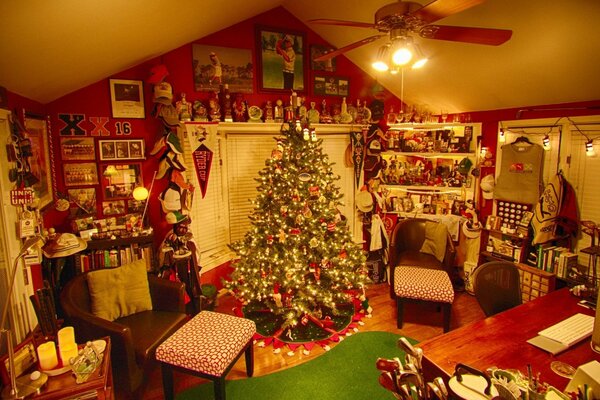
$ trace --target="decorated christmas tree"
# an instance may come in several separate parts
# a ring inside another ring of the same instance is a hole
[[[348,326],[364,301],[364,286],[368,279],[365,268],[365,256],[360,245],[354,243],[344,217],[339,211],[342,195],[335,183],[340,177],[335,175],[327,155],[322,152],[322,140],[318,139],[315,132],[297,122],[283,125],[271,157],[257,179],[259,192],[254,202],[254,210],[250,217],[252,226],[243,239],[230,246],[239,256],[230,280],[225,284],[242,304],[243,315],[256,321],[259,334],[290,342],[301,342],[325,340]]]

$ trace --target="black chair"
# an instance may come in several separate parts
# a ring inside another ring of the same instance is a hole
[[[475,296],[479,304],[486,316],[491,316],[521,304],[522,302],[519,269],[514,263],[505,261],[493,261],[481,265],[475,269],[473,279]]]

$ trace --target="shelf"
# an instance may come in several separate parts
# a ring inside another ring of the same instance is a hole
[[[445,123],[401,123],[393,124],[389,125],[389,129],[402,130],[426,129],[443,130],[450,130],[454,127],[463,127],[470,126],[474,127],[480,123],[459,123],[447,122]]]
[[[400,150],[389,150],[381,152],[381,155],[392,155],[413,156],[417,156],[427,158],[453,157],[458,157],[462,158],[467,157],[474,157],[477,155],[473,152],[466,152],[468,153],[460,152],[404,152]]]
[[[482,228],[484,230],[491,233],[494,233],[502,235],[515,239],[520,239],[524,240],[528,239],[528,236],[520,236],[516,234],[506,233],[499,230],[492,229]]]
[[[428,193],[437,194],[449,194],[462,193],[463,190],[466,190],[470,188],[456,187],[441,186],[411,185],[389,184],[382,184],[379,186],[393,190],[399,190],[407,192],[418,192],[420,191]]]
[[[127,238],[105,239],[94,239],[87,241],[87,250],[108,249],[106,248],[128,246],[134,244],[148,244],[153,243],[154,237],[152,234],[148,235],[132,236]]]

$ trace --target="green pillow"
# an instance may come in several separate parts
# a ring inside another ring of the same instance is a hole
[[[152,310],[152,303],[150,294],[145,260],[141,259],[117,268],[99,270],[88,273],[87,278],[91,302],[92,313],[96,316],[110,321],[146,310]]]
[[[448,234],[446,226],[440,223],[426,221],[425,226],[425,239],[420,250],[423,253],[433,255],[438,261],[442,262],[446,251],[447,236]]]

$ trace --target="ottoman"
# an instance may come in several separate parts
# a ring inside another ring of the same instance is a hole
[[[401,266],[396,269],[393,285],[396,296],[397,308],[397,327],[402,329],[403,321],[403,304],[405,300],[415,300],[428,302],[439,303],[442,308],[444,332],[448,332],[450,328],[450,320],[451,308],[454,298],[454,292],[452,284],[446,271],[433,269],[405,266]]]
[[[184,325],[158,347],[156,351],[156,359],[161,362],[163,382],[164,398],[170,400],[174,398],[173,387],[173,369],[212,380],[214,384],[215,399],[225,400],[225,377],[239,358],[245,353],[246,373],[250,378],[253,373],[253,337],[256,331],[255,323],[250,320],[226,314],[207,311],[202,311]]]

